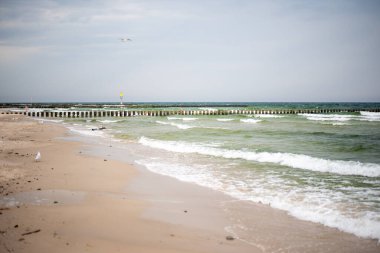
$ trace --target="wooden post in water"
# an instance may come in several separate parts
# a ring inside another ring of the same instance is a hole
[[[329,109],[324,108],[322,109],[274,109],[276,110],[268,109],[230,109],[224,110],[220,109],[216,110],[215,109],[209,110],[210,109],[200,110],[186,110],[182,109],[176,110],[140,110],[136,111],[118,110],[97,110],[75,111],[54,111],[50,110],[21,112],[5,111],[0,113],[5,114],[18,115],[16,114],[25,115],[31,117],[47,117],[45,118],[54,117],[85,118],[92,117],[90,118],[99,117],[121,117],[144,116],[155,117],[159,116],[178,115],[190,116],[201,115],[236,115],[259,114],[306,114],[341,113],[351,113],[363,111],[376,112],[380,112],[380,108],[360,109],[339,109],[335,108]]]

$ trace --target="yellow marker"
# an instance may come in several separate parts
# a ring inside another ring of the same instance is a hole
[[[120,103],[122,106],[123,102],[123,94],[124,96],[123,92],[120,92]]]

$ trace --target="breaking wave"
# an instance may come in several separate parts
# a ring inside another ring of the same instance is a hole
[[[251,151],[232,150],[208,147],[204,145],[200,144],[175,141],[164,141],[156,140],[145,137],[140,137],[139,143],[149,147],[161,149],[168,151],[180,153],[194,153],[230,159],[241,159],[264,163],[272,163],[293,168],[319,172],[332,173],[344,175],[355,175],[371,177],[380,177],[380,165],[372,163],[364,163],[357,161],[353,161],[333,160],[318,158],[300,154],[286,153],[257,152]]]
[[[115,123],[123,121],[124,120],[98,120],[98,122],[102,123],[106,123],[104,124],[109,123]]]
[[[285,116],[270,114],[255,114],[254,117],[263,118],[282,118]]]
[[[217,120],[217,121],[224,122],[232,121],[235,119],[227,118],[220,118],[218,119]]]
[[[197,118],[192,118],[188,117],[184,118],[176,117],[167,117],[168,120],[177,120],[190,121],[194,121],[199,119]]]
[[[176,178],[181,181],[194,183],[206,187],[225,193],[237,199],[253,201],[253,202],[267,204],[275,208],[287,211],[291,215],[300,219],[320,223],[327,226],[338,228],[339,230],[354,234],[361,237],[380,239],[380,223],[375,212],[371,211],[360,212],[357,216],[352,217],[339,207],[340,203],[333,204],[329,198],[341,199],[345,197],[333,189],[321,192],[317,189],[310,187],[306,189],[290,189],[278,192],[271,187],[274,181],[277,183],[285,183],[282,179],[267,177],[264,182],[259,180],[252,180],[248,185],[238,177],[225,179],[226,178],[213,171],[209,167],[195,164],[189,165],[167,162],[155,159],[143,159],[135,162],[144,166],[152,172]],[[364,197],[368,194],[364,191],[360,193]],[[302,196],[302,199],[295,197]]]
[[[262,121],[263,120],[253,119],[242,119],[239,121],[246,123],[257,123]]]
[[[169,125],[174,126],[180,129],[189,129],[194,128],[194,126],[190,126],[185,124],[182,124],[171,122],[156,121],[156,123],[164,125]]]
[[[380,121],[380,113],[374,112],[367,112],[361,111],[359,115],[336,114],[299,114],[297,115],[305,117],[309,120],[318,121],[333,121],[344,122],[353,120],[360,121]]]
[[[366,120],[371,121],[380,121],[380,112],[369,112],[361,111],[360,113],[362,117]]]

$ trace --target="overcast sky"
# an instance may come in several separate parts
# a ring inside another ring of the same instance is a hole
[[[285,1],[223,0],[194,0],[88,1],[16,0],[8,1],[0,0],[0,102],[118,101],[119,92],[124,91],[126,101],[238,101],[256,102],[275,101],[281,102],[306,101],[380,101],[380,1],[350,0],[335,1],[289,0]],[[120,37],[130,37],[132,41],[125,43],[121,42]]]

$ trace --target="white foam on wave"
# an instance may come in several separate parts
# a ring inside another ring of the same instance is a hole
[[[309,120],[316,121],[321,121],[325,122],[332,121],[345,122],[353,120],[356,121],[371,121],[369,122],[376,121],[380,121],[380,113],[374,112],[366,112],[362,111],[359,115],[336,114],[299,114],[297,115],[305,117]]]
[[[251,151],[232,150],[215,148],[211,148],[201,144],[197,144],[175,141],[163,141],[151,139],[145,137],[141,137],[138,142],[144,145],[168,151],[182,153],[194,153],[230,159],[241,159],[264,163],[272,163],[293,168],[321,172],[334,173],[344,175],[357,175],[371,177],[380,177],[380,165],[372,163],[363,163],[356,161],[331,160],[312,157],[300,154],[284,153],[257,152]]]
[[[308,120],[319,121],[348,121],[354,119],[355,116],[353,115],[348,115],[330,114],[298,114],[298,115],[306,117]]]
[[[254,117],[263,118],[282,118],[285,116],[270,114],[255,114]]]
[[[211,188],[215,188],[219,183],[217,179],[212,175],[211,171],[207,169],[207,165],[188,166],[183,164],[163,163],[159,161],[147,160],[137,160],[136,163],[145,166],[149,170],[155,173],[163,175],[174,177],[182,181],[186,182],[190,182],[197,183],[204,186]]]
[[[286,186],[283,190],[273,189],[273,185],[285,185],[282,178],[265,177],[260,179],[256,176],[252,180],[248,175],[243,182],[241,177],[235,178],[227,177],[221,170],[215,171],[211,166],[195,164],[190,165],[171,163],[154,159],[146,159],[137,161],[137,163],[144,166],[149,170],[156,173],[176,178],[182,181],[193,183],[219,191],[241,200],[247,200],[259,203],[267,204],[275,208],[287,211],[291,215],[297,218],[322,224],[331,227],[337,228],[342,231],[354,234],[361,237],[368,238],[380,239],[380,222],[377,214],[370,211],[362,211],[353,216],[340,209],[339,204],[334,201],[334,199],[342,199],[341,193],[334,191],[317,189],[310,187],[305,189],[299,188],[287,189]]]
[[[227,118],[220,118],[218,119],[217,120],[217,121],[224,122],[232,121],[235,119]]]
[[[186,129],[184,130],[194,128],[194,126],[190,126],[185,124],[181,124],[170,122],[156,121],[156,123],[165,125],[169,125],[174,126],[180,129]]]
[[[260,122],[263,120],[253,119],[240,119],[241,122],[248,123],[254,123],[252,124]]]
[[[64,121],[62,120],[55,120],[51,119],[39,118],[35,118],[36,120],[44,122],[45,122],[60,123]]]
[[[218,111],[218,109],[212,108],[198,108],[199,110],[208,111],[212,111],[213,112]]]
[[[328,121],[324,121],[320,124],[326,125],[339,126],[348,126],[353,125],[345,122],[340,122]]]
[[[364,116],[366,116],[380,118],[380,112],[374,112],[360,111],[360,114]]]
[[[124,120],[97,120],[98,122],[106,124],[109,123],[115,123],[123,121]]]
[[[164,125],[170,125],[178,128],[181,129],[185,130],[193,128],[213,129],[217,129],[218,130],[222,129],[223,130],[228,130],[228,128],[219,127],[215,127],[199,126],[191,126],[189,125],[176,123],[172,122],[156,121],[156,123]]]
[[[167,117],[168,120],[177,120],[190,121],[194,121],[199,119],[197,118],[193,118],[187,117],[183,118],[177,117]]]
[[[270,193],[270,197],[263,194],[260,197],[252,196],[247,197],[246,199],[270,205],[275,208],[285,210],[291,215],[299,219],[320,223],[326,226],[337,228],[342,231],[354,234],[360,237],[380,240],[380,221],[377,213],[369,211],[360,212],[355,215],[344,212],[347,210],[339,210],[339,203],[335,203],[334,198],[340,198],[336,195],[328,196],[332,192],[325,192],[326,196],[323,190],[310,189],[307,193],[300,194],[297,191],[280,193],[282,192]],[[301,198],[303,201],[297,201],[296,198]],[[231,195],[235,195],[233,192]]]
[[[362,120],[373,121],[380,121],[380,112],[371,112],[361,111],[360,113],[362,117],[361,121]]]

